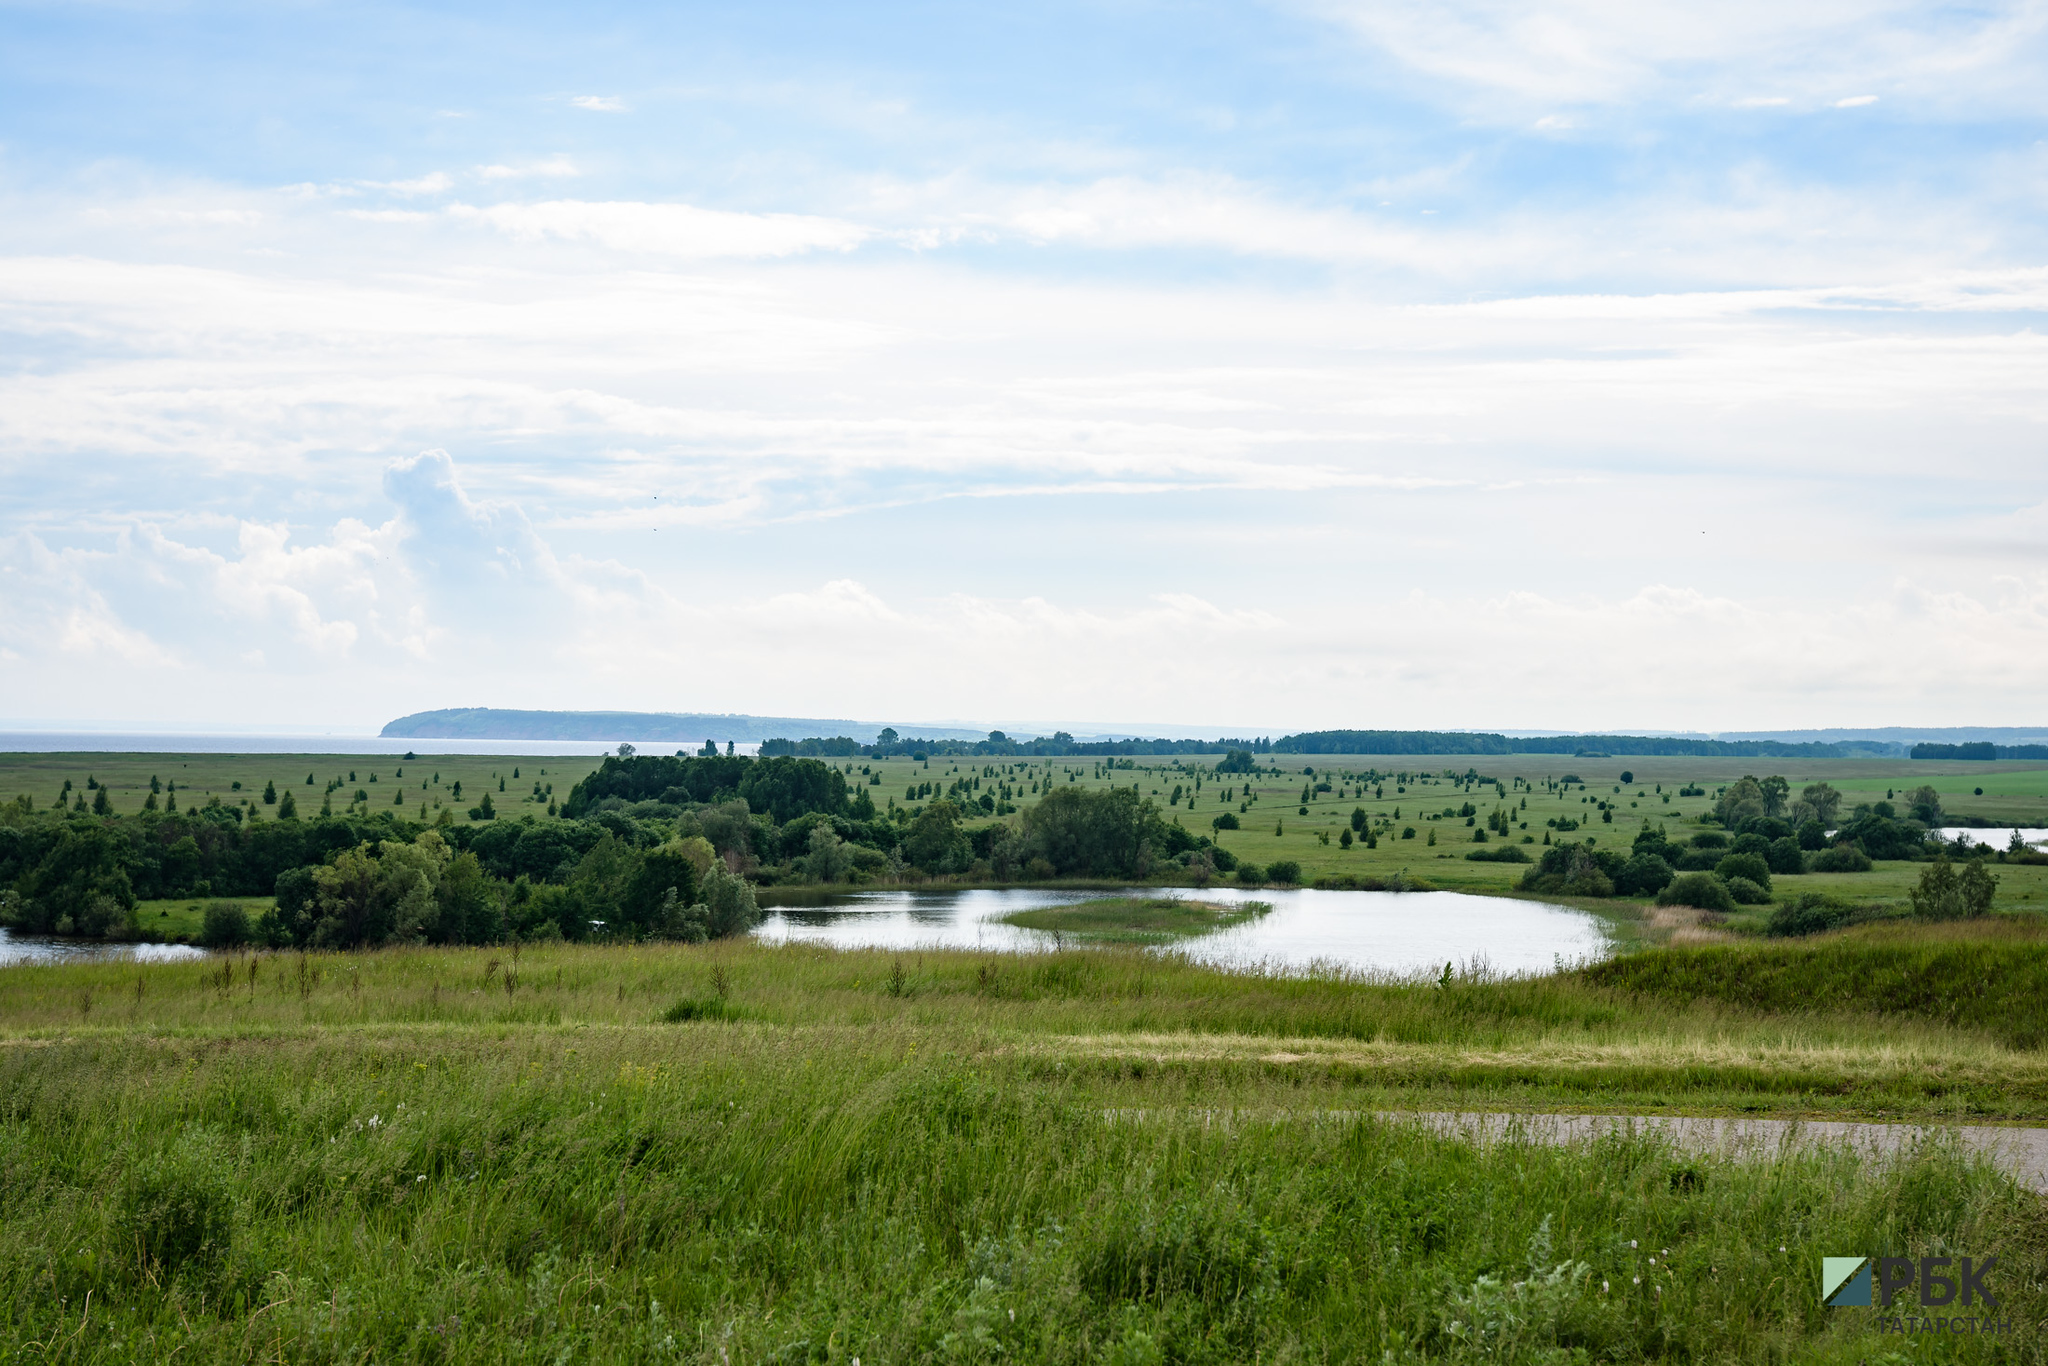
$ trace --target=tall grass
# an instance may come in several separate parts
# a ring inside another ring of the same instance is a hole
[[[0,1048],[0,1338],[18,1358],[63,1361],[852,1361],[1226,1362],[1366,1359],[1860,1361],[1876,1347],[1867,1314],[1818,1307],[1818,1257],[1850,1252],[1999,1254],[2003,1317],[2032,1325],[2043,1307],[2042,1203],[1938,1140],[1892,1163],[1818,1150],[1755,1165],[1681,1156],[1647,1138],[1621,1136],[1574,1148],[1467,1144],[1368,1117],[1319,1118],[1284,1077],[1191,1072],[1091,1075],[898,1020],[855,1031],[702,1023],[632,1029],[428,1026],[270,1034],[115,1035]],[[1960,1342],[1969,1359],[2038,1360],[2038,1335]]]
[[[1791,944],[1735,944],[1680,948],[1610,960],[1585,971],[1591,982],[1675,1001],[1719,1000],[1766,1012],[1853,1011],[1944,1023],[1982,1031],[2018,1049],[2037,1050],[2048,1043],[2048,933],[2038,921],[1998,918],[1974,922],[1935,924],[1880,922],[1817,940]]]
[[[354,955],[252,955],[179,964],[71,964],[0,971],[0,1038],[40,1040],[128,1036],[290,1038],[330,1032],[472,1031],[491,1038],[527,1028],[644,1030],[658,1020],[717,1019],[840,1037],[907,1026],[968,1048],[995,1049],[1115,1075],[1131,1068],[1277,1070],[1393,1105],[1688,1109],[1960,1118],[2048,1116],[2048,1054],[2003,1043],[1992,1026],[1869,1010],[1867,1002],[1843,998],[1833,1010],[1752,1008],[1743,993],[1740,958],[1720,993],[1697,1001],[1655,982],[1570,973],[1535,979],[1454,979],[1446,985],[1363,980],[1337,973],[1281,975],[1225,972],[1142,951],[1094,950],[1023,956],[946,951],[900,953],[732,943],[701,946],[406,950]],[[1856,953],[1854,937],[1791,950],[1825,959],[1836,941]],[[1644,957],[1692,963],[1685,950]]]

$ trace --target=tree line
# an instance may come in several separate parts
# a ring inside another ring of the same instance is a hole
[[[753,887],[780,882],[843,883],[921,875],[981,874],[1002,879],[1072,877],[1141,878],[1170,863],[1205,875],[1237,867],[1229,852],[1171,822],[1135,787],[1057,787],[1013,820],[969,829],[962,805],[944,798],[882,817],[864,785],[850,790],[841,771],[814,758],[612,756],[568,795],[562,819],[423,824],[394,811],[246,820],[213,810],[106,815],[8,804],[0,815],[0,922],[28,932],[121,937],[144,933],[134,914],[139,900],[275,896],[275,906],[237,928],[223,916],[222,936],[277,946],[351,947],[403,942],[487,943],[509,938],[702,938],[742,932],[759,919]]]

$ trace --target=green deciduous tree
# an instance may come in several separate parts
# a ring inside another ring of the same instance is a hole
[[[1959,872],[1943,850],[1923,872],[1918,884],[1909,893],[1915,917],[1931,920],[1954,920],[1978,917],[1990,913],[1999,879],[1989,873],[1981,859],[1967,859]]]
[[[910,864],[929,874],[947,873],[963,871],[970,861],[971,851],[965,832],[960,828],[959,811],[953,802],[942,797],[928,804],[912,823],[902,842],[903,856]],[[1042,810],[1054,800],[1050,798],[1033,809],[1034,813]],[[1069,789],[1054,796],[1064,796]]]

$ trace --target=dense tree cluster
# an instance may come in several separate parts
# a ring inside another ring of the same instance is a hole
[[[702,938],[743,931],[758,919],[753,886],[778,882],[843,883],[906,875],[979,873],[1005,879],[1072,876],[1139,878],[1169,864],[1209,877],[1238,867],[1230,852],[1168,820],[1136,787],[1053,786],[1015,821],[969,827],[967,818],[1005,812],[1014,790],[995,766],[959,779],[928,801],[878,813],[868,787],[816,758],[627,755],[610,758],[570,793],[559,819],[412,822],[399,811],[353,803],[346,812],[299,819],[286,789],[271,820],[220,807],[119,816],[64,807],[42,813],[15,802],[0,812],[0,920],[26,930],[90,935],[133,934],[137,900],[275,896],[276,906],[253,920],[223,911],[208,934],[278,946],[348,947],[398,942],[493,942],[507,938]]]

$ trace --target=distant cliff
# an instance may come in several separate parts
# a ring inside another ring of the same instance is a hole
[[[884,725],[841,719],[766,717],[736,714],[652,713],[615,711],[551,711],[484,708],[450,708],[411,714],[388,723],[380,732],[384,737],[430,739],[697,742],[706,741],[754,743],[773,737],[795,738],[849,736],[872,744]],[[899,731],[937,738],[981,739],[984,732],[895,724]]]

